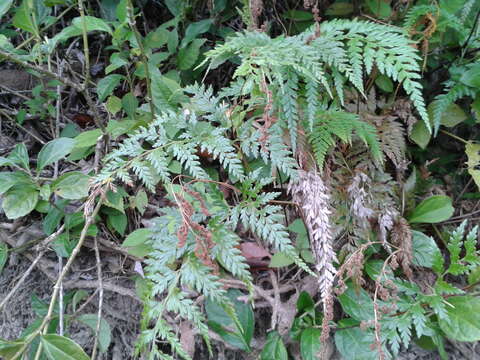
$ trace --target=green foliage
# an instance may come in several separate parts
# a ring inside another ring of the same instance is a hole
[[[433,241],[421,233],[415,233],[414,252],[418,254],[415,261],[417,265],[433,268],[438,276],[432,292],[423,292],[417,284],[396,277],[390,268],[378,260],[370,260],[365,268],[369,276],[379,284],[393,290],[397,297],[395,301],[389,299],[373,300],[365,290],[356,291],[352,283],[348,283],[348,289],[338,297],[343,310],[354,320],[370,324],[374,318],[374,302],[379,306],[389,305],[394,307],[380,318],[382,342],[394,355],[398,353],[402,345],[407,347],[414,336],[418,338],[423,336],[433,338],[444,335],[457,341],[477,341],[478,329],[471,321],[466,321],[466,317],[471,316],[479,301],[465,294],[465,290],[457,287],[445,280],[448,274],[457,276],[473,271],[480,262],[480,255],[475,246],[478,227],[474,227],[467,235],[464,242],[466,222],[464,222],[456,229],[450,232],[447,247],[450,254],[448,267],[444,263],[444,259]],[[358,353],[361,358],[369,359],[371,355],[364,354],[360,344],[372,338],[374,329],[365,332],[352,329],[339,331],[335,336],[338,349],[343,355]],[[345,343],[348,339],[354,345],[347,347]],[[465,256],[460,256],[463,247]]]
[[[311,144],[318,164],[323,165],[327,151],[335,145],[336,141],[333,136],[337,137],[344,142],[348,144],[352,144],[352,134],[354,133],[371,149],[373,158],[380,163],[383,159],[375,127],[365,122],[359,120],[357,115],[341,111],[321,111],[316,116],[316,120],[313,125],[309,138]]]
[[[255,322],[254,301],[256,276],[252,275],[253,264],[241,248],[246,236],[261,242],[267,254],[266,265],[280,282],[288,280],[294,265],[300,268],[294,279],[304,283],[314,272],[319,250],[310,246],[309,233],[300,218],[287,225],[294,213],[284,209],[289,200],[285,184],[297,180],[299,172],[320,169],[332,194],[328,217],[342,246],[338,253],[338,283],[345,281],[347,289],[337,298],[343,312],[330,319],[336,348],[345,359],[393,358],[413,341],[429,340],[445,359],[444,336],[457,341],[480,341],[480,329],[470,320],[479,312],[477,299],[470,294],[480,279],[476,226],[465,236],[466,223],[446,235],[437,227],[455,213],[450,197],[433,195],[414,207],[416,198],[437,192],[443,178],[431,176],[422,156],[437,156],[440,168],[450,155],[405,147],[405,133],[424,150],[443,125],[472,134],[480,116],[477,13],[476,1],[415,2],[394,7],[387,1],[336,2],[319,11],[328,19],[315,24],[316,9],[292,8],[277,16],[286,22],[280,25],[266,10],[260,16],[250,1],[223,0],[208,2],[166,0],[160,5],[156,2],[102,1],[76,13],[79,4],[65,0],[6,1],[0,3],[0,47],[2,58],[29,69],[39,80],[17,108],[0,109],[12,129],[30,129],[32,120],[49,130],[39,140],[43,145],[20,143],[0,158],[0,204],[8,220],[35,213],[46,236],[53,234],[63,224],[66,228],[49,244],[58,256],[70,258],[79,239],[107,231],[146,270],[138,288],[144,307],[136,353],[154,359],[192,358],[178,334],[178,321],[186,321],[204,338],[207,350],[213,354],[209,330],[238,351],[252,351]],[[1,357],[34,357],[41,342],[44,359],[84,359],[88,357],[73,340],[55,334],[60,316],[54,300],[54,313],[42,324],[49,306],[35,296],[31,304],[38,317],[17,341],[0,341]],[[297,314],[289,330],[291,339],[298,343],[302,360],[315,359],[322,350],[321,338],[325,304],[319,308],[316,296],[301,292],[297,302]],[[105,319],[92,314],[70,315],[67,306],[72,302],[74,312],[88,295],[81,291],[64,296],[65,327],[75,319],[95,331],[99,320],[99,350],[107,354],[113,333]],[[259,359],[287,359],[291,355],[282,335],[272,327]],[[78,107],[93,117],[85,129],[63,121],[73,110],[65,108],[65,88],[78,93]],[[407,276],[411,263],[437,275],[428,292],[398,270],[399,263]],[[474,139],[466,141],[468,171],[478,185],[478,146]],[[84,41],[84,54],[77,53],[82,70],[65,67],[69,44]],[[446,246],[438,247],[427,226],[410,231],[415,224],[433,224]],[[381,23],[337,18],[361,13],[381,19]],[[96,196],[102,203],[97,217],[87,220],[82,212],[95,205]],[[141,7],[164,6],[157,24]],[[0,272],[12,250],[0,242]],[[153,226],[134,230],[139,219],[133,212],[137,211]],[[410,161],[422,171],[412,171],[413,181],[403,179]],[[94,56],[106,62],[104,72],[93,69]],[[287,292],[273,300],[282,311]],[[422,92],[423,83],[430,101],[427,113]],[[469,286],[458,287],[457,277],[467,278]],[[455,183],[442,190],[455,193]],[[239,297],[252,299],[252,304],[241,301]],[[242,289],[228,289],[232,282]],[[153,209],[160,215],[150,220]],[[91,224],[103,220],[105,227]]]

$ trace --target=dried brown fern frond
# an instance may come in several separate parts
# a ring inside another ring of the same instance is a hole
[[[405,152],[406,146],[404,129],[401,123],[397,121],[395,117],[391,116],[380,116],[366,115],[365,119],[372,123],[376,126],[380,144],[383,152],[392,162],[397,169],[404,169],[406,164],[405,159]]]
[[[392,243],[400,249],[399,255],[398,257],[403,271],[410,280],[413,276],[411,267],[413,256],[412,233],[409,225],[406,219],[399,216],[396,221],[393,227],[391,235],[391,239]]]
[[[292,196],[294,201],[300,206],[305,224],[309,233],[312,251],[315,257],[320,293],[323,303],[324,315],[322,335],[322,339],[326,340],[329,335],[329,329],[328,322],[333,319],[333,296],[332,291],[334,278],[336,270],[332,263],[337,260],[332,244],[332,234],[330,220],[332,212],[330,208],[330,192],[318,173],[314,171],[299,171],[299,178],[295,181],[291,181],[288,189]]]

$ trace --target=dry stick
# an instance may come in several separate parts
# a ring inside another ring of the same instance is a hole
[[[82,229],[79,240],[77,244],[58,278],[54,286],[54,288],[47,313],[38,329],[26,338],[24,344],[11,360],[17,360],[21,356],[23,352],[38,334],[45,334],[47,330],[47,326],[52,317],[55,304],[60,288],[60,284],[63,280],[77,256],[85,240],[89,226],[93,224],[96,216],[98,213],[103,202],[103,195],[102,195],[93,211],[90,215],[86,216],[85,223]],[[42,350],[42,343],[40,343],[34,360],[39,360]]]
[[[16,63],[24,67],[29,68],[36,71],[41,74],[47,77],[50,77],[54,79],[59,81],[64,84],[75,89],[80,92],[83,92],[83,88],[81,86],[67,78],[58,76],[57,74],[37,65],[31,64],[15,57],[14,55],[1,49],[0,50],[0,55],[9,61]]]
[[[104,134],[106,133],[106,128],[100,120],[97,108],[95,104],[90,96],[87,91],[85,86],[81,86],[66,77],[60,77],[55,73],[43,68],[43,67],[32,64],[29,63],[17,58],[12,54],[1,49],[0,50],[0,56],[23,67],[29,68],[36,71],[41,74],[56,80],[62,83],[67,86],[71,87],[82,94],[86,101],[88,106],[94,114],[94,121],[97,126],[101,129]]]
[[[82,21],[82,31],[84,50],[85,63],[84,72],[85,81],[84,84],[84,91],[82,92],[84,96],[88,106],[93,113],[94,121],[97,126],[101,129],[103,135],[107,136],[106,129],[101,120],[99,115],[98,110],[95,104],[92,100],[88,92],[88,86],[90,79],[90,67],[89,48],[87,32],[87,27],[85,15],[84,11],[83,0],[78,0],[78,5],[80,14]]]
[[[46,26],[39,32],[42,33],[43,33],[51,27],[56,24],[57,21],[61,19],[64,15],[74,7],[74,5],[71,5],[61,13],[55,18],[55,21]],[[14,49],[18,50],[21,49],[27,45],[32,41],[36,39],[36,38],[37,37],[33,36],[24,41]]]
[[[133,5],[131,0],[127,0],[127,6],[126,4],[127,12],[128,22],[135,36],[140,52],[140,56],[145,69],[145,76],[147,89],[148,101],[150,108],[151,116],[153,120],[155,115],[155,110],[153,102],[153,98],[151,86],[151,79],[148,64],[148,60],[144,50],[143,43],[142,39],[135,22],[134,14]]]
[[[91,357],[91,360],[95,360],[96,356],[99,338],[101,319],[102,314],[103,298],[103,280],[102,275],[101,262],[98,245],[97,237],[95,237],[94,242],[95,255],[96,259],[97,272],[99,291],[99,296],[98,311],[96,328],[95,333],[94,344]]]
[[[39,253],[29,267],[25,272],[20,280],[16,284],[12,290],[7,294],[0,304],[0,311],[4,307],[9,300],[15,293],[24,282],[48,249],[47,245],[62,233],[65,227],[63,224],[57,231],[49,236],[43,241],[42,245],[44,248]]]
[[[272,285],[274,292],[274,306],[272,306],[272,315],[271,326],[270,330],[274,330],[276,328],[278,320],[278,314],[279,306],[281,305],[279,288],[275,272],[272,270],[270,270],[269,273],[272,284]]]
[[[82,30],[83,44],[83,48],[85,59],[84,73],[85,79],[85,84],[88,84],[90,77],[90,67],[89,48],[87,32],[87,27],[84,9],[83,0],[78,0],[78,7],[81,19],[82,19]]]
[[[11,123],[18,127],[19,128],[24,131],[31,136],[41,144],[44,145],[45,143],[45,141],[44,141],[36,135],[21,125],[16,122],[11,116],[2,109],[0,109],[0,115],[2,115],[9,119]]]

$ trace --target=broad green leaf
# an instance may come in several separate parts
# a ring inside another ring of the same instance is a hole
[[[311,296],[307,292],[303,291],[302,291],[299,296],[296,306],[297,306],[297,311],[301,312],[310,310],[314,308],[315,304]]]
[[[380,18],[387,18],[391,16],[392,12],[392,10],[390,6],[390,0],[366,0],[366,3],[370,11],[376,16]]]
[[[376,281],[377,277],[381,274],[382,274],[382,280],[390,279],[394,279],[394,276],[392,272],[391,267],[387,265],[387,266],[384,267],[384,261],[379,259],[369,259],[366,263],[364,267],[364,269],[367,274],[372,280]]]
[[[260,360],[288,360],[288,356],[286,348],[280,335],[275,331],[271,331],[267,336],[267,340],[265,344],[264,348],[260,356]]]
[[[218,323],[214,321],[208,321],[207,323],[210,329],[216,333],[227,343],[231,346],[240,349],[244,351],[250,351],[247,345],[240,334],[234,330],[225,327]]]
[[[168,35],[167,46],[168,50],[170,54],[174,54],[175,53],[178,46],[179,39],[178,35],[178,31],[176,27],[171,31],[170,31]]]
[[[16,185],[27,185],[25,184],[33,185],[31,178],[24,172],[17,171],[15,172],[0,172],[0,195],[4,194],[7,191],[11,188]]]
[[[152,234],[151,230],[146,228],[138,229],[129,234],[121,246],[126,248],[129,253],[135,256],[140,257],[145,257],[154,250],[147,242],[150,238]]]
[[[288,266],[294,263],[294,260],[283,252],[276,252],[271,258],[270,262],[269,267],[275,268]]]
[[[183,2],[176,0],[165,0],[165,4],[170,12],[172,13],[172,15],[176,17],[181,15],[184,10],[186,6]]]
[[[394,91],[393,83],[390,78],[384,75],[378,75],[375,80],[375,84],[382,90],[385,92],[390,93]]]
[[[109,96],[107,101],[106,106],[107,111],[113,115],[114,115],[120,111],[122,107],[122,100],[116,96],[114,95],[110,95],[112,96]]]
[[[162,47],[167,43],[169,34],[169,31],[164,28],[160,27],[154,31],[150,32],[145,38],[144,41],[144,45],[145,49],[153,49],[157,48],[157,49]],[[149,61],[151,61],[151,57],[150,56]]]
[[[361,288],[356,291],[354,288],[353,284],[349,281],[347,290],[342,294],[338,296],[338,298],[342,307],[343,311],[349,315],[353,318],[360,321],[365,320],[370,320],[374,318],[373,300],[370,297],[366,291]]]
[[[21,4],[17,9],[17,11],[13,19],[13,25],[18,28],[26,31],[32,33],[30,34],[38,35],[39,32],[38,27],[38,23],[34,19],[34,12],[33,3],[28,0],[23,0]]]
[[[87,298],[89,294],[88,293],[86,290],[82,289],[76,291],[75,292],[72,298],[72,307],[74,312],[76,311],[77,307],[82,300]]]
[[[0,167],[5,166],[11,166],[13,164],[12,161],[11,161],[4,157],[0,156]]]
[[[180,49],[177,56],[177,63],[181,71],[182,70],[187,70],[194,66],[199,56],[200,52],[200,47],[205,43],[206,39],[195,39],[188,45]]]
[[[442,195],[436,195],[428,198],[424,200],[416,207],[411,215],[410,214],[409,221],[411,223],[436,223],[444,221],[449,219],[454,213],[454,209],[452,205],[452,201],[450,197]]]
[[[148,204],[148,198],[147,194],[144,190],[140,190],[136,195],[133,200],[133,207],[137,209],[140,213],[142,216]]]
[[[39,189],[39,191],[40,199],[43,200],[48,201],[51,195],[52,191],[52,190],[49,184],[44,183]]]
[[[412,262],[415,265],[430,268],[432,267],[437,257],[441,255],[440,251],[438,247],[433,238],[426,235],[421,232],[413,230],[412,233],[413,257]]]
[[[317,328],[308,328],[303,330],[301,334],[300,343],[300,349],[302,357],[302,360],[317,360],[319,357],[321,346],[320,335],[321,337],[321,330]]]
[[[187,44],[189,43],[199,35],[200,35],[208,31],[210,27],[213,23],[213,19],[206,19],[190,24],[189,24],[185,32],[185,35],[182,40],[182,45]]]
[[[116,16],[118,20],[122,23],[124,23],[127,19],[127,1],[129,0],[120,0],[120,1],[117,6],[116,11]]]
[[[19,187],[15,187],[11,189],[5,194],[4,199],[2,205],[6,216],[10,219],[16,219],[20,217],[24,216],[30,213],[35,207],[38,201],[38,196],[39,194],[36,188],[32,186],[23,186]]]
[[[0,242],[0,275],[5,265],[8,258],[8,249],[7,245],[3,242]]]
[[[112,213],[108,214],[107,219],[107,225],[111,228],[117,231],[120,235],[124,235],[127,225],[128,220],[125,214],[118,212],[114,213]]]
[[[441,124],[448,127],[453,127],[461,123],[467,119],[467,115],[460,106],[454,103],[450,105],[449,105],[442,114],[441,120]]]
[[[480,64],[476,63],[470,67],[470,69],[464,72],[460,79],[461,82],[471,87],[473,87],[477,89],[477,90],[480,89]]]
[[[102,17],[103,18],[108,21],[115,21],[116,19],[116,10],[118,2],[118,0],[103,0],[100,2],[100,6]]]
[[[371,346],[374,342],[374,334],[370,331],[362,331],[358,326],[353,328],[337,330],[334,337],[336,346],[343,359],[356,360],[374,360],[378,359],[377,351],[371,349]]]
[[[298,234],[307,235],[307,230],[304,223],[302,219],[299,219],[301,218],[295,220],[288,226],[288,230],[292,231]]]
[[[311,12],[305,11],[293,10],[289,10],[282,14],[284,18],[296,21],[309,21],[313,20],[313,15]]]
[[[326,11],[326,15],[333,16],[346,16],[352,14],[354,9],[352,3],[348,2],[335,2],[329,6]]]
[[[29,158],[27,149],[24,143],[21,143],[17,144],[8,157],[9,160],[16,164],[25,169],[29,169]]]
[[[2,16],[5,15],[10,8],[13,2],[13,0],[2,0],[2,2],[0,4],[0,20]]]
[[[106,195],[106,199],[104,203],[107,206],[117,210],[123,213],[124,213],[124,202],[122,194],[119,191],[115,192],[109,190]]]
[[[68,203],[68,200],[63,199],[59,199],[55,202],[55,206],[50,206],[47,214],[44,219],[42,224],[43,226],[43,230],[46,235],[51,235],[55,230],[64,216],[65,214],[63,210]]]
[[[135,113],[137,109],[138,105],[138,101],[136,97],[134,96],[132,92],[128,92],[122,99],[122,106],[126,113],[130,118],[134,119]]]
[[[18,355],[19,354],[21,354],[21,350],[25,343],[22,341],[6,341],[2,339],[0,339],[0,355],[3,359],[8,360],[12,359]]]
[[[452,103],[442,112],[440,120],[440,124],[449,127],[453,127],[461,123],[467,119],[467,115],[459,105]],[[428,110],[429,118],[432,119],[434,118],[434,109],[435,101],[431,102],[426,110]]]
[[[117,121],[112,119],[108,122],[107,127],[107,133],[112,137],[110,138],[115,139],[119,136],[127,133],[134,128],[137,124],[135,120],[130,120],[126,119],[121,121]],[[121,102],[120,98],[119,101]]]
[[[52,41],[55,45],[59,42],[65,41],[72,37],[80,36],[82,34],[82,30],[79,28],[73,25],[61,29],[63,30],[53,37]]]
[[[426,126],[424,122],[425,121],[417,121],[413,126],[411,133],[409,135],[410,139],[417,144],[420,148],[425,149],[430,141],[431,137],[431,134],[429,130]]]
[[[472,296],[453,296],[446,299],[447,304],[446,308],[447,316],[446,318],[439,318],[439,323],[441,330],[445,333],[448,338],[458,341],[464,341],[471,342],[480,341],[480,298]]]
[[[111,34],[112,31],[109,25],[103,20],[102,19],[91,16],[84,16],[84,20],[83,19],[82,17],[77,17],[72,20],[72,25],[79,29],[83,31],[83,20],[84,22],[85,20],[86,28],[87,32],[95,31],[99,31],[106,32]]]
[[[64,174],[52,183],[52,191],[54,192],[62,198],[74,200],[83,198],[88,196],[89,183],[90,177],[80,172],[71,172]]]
[[[117,74],[112,74],[103,78],[98,82],[97,87],[98,101],[101,102],[108,96],[112,94],[113,90],[117,87],[121,80],[125,78],[123,75]]]
[[[123,66],[128,64],[128,60],[123,57],[122,54],[117,52],[118,53],[113,53],[110,57],[110,64],[106,67],[105,72],[107,75],[113,71]]]
[[[108,349],[111,342],[111,328],[108,322],[104,318],[100,318],[100,327],[98,341],[99,339],[99,349],[101,353],[105,353]],[[82,323],[90,327],[95,334],[97,327],[97,318],[98,320],[97,314],[83,314],[78,317],[77,320]]]
[[[471,142],[466,143],[465,151],[467,155],[467,161],[468,171],[478,188],[480,189],[480,144],[475,144]]]
[[[175,108],[172,99],[175,92],[182,92],[180,86],[174,81],[161,74],[158,68],[150,67],[151,82],[152,90],[153,102],[157,110],[157,111],[174,110]]]
[[[241,329],[239,329],[236,321],[226,312],[222,306],[209,299],[205,302],[205,309],[209,322],[209,326],[216,332],[226,341],[232,345],[247,351],[249,350],[249,345],[253,335],[254,327],[254,315],[251,305],[237,300],[238,297],[244,295],[243,293],[236,289],[230,289],[227,294],[234,306],[235,312],[239,322]]]
[[[47,356],[49,360],[88,360],[90,359],[80,346],[70,339],[66,337],[54,334],[49,334],[41,336],[41,343],[42,343],[44,352]]]
[[[68,138],[58,138],[49,142],[43,146],[38,155],[37,162],[37,171],[40,171],[45,168],[45,166],[49,165],[59,160],[68,155],[73,148],[75,144],[75,140]]]
[[[88,147],[96,145],[99,140],[100,136],[102,136],[102,133],[100,129],[95,129],[93,130],[85,131],[80,134],[74,138],[75,142],[75,148],[81,148]]]

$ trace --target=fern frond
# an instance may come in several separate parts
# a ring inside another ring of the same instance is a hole
[[[401,166],[405,158],[405,151],[406,147],[404,130],[401,124],[392,117],[381,117],[379,126],[377,124],[377,132],[382,151],[393,163],[397,167]]]
[[[435,134],[437,133],[439,128],[441,124],[441,119],[444,113],[449,106],[459,99],[465,96],[475,97],[475,91],[471,88],[461,83],[456,83],[449,88],[447,92],[441,94],[436,97],[432,104],[433,110],[433,122]]]
[[[232,209],[231,216],[233,222],[236,223],[239,219],[244,226],[254,232],[258,237],[274,246],[277,251],[283,252],[286,256],[291,258],[295,263],[305,271],[313,275],[313,273],[299,256],[291,241],[287,230],[283,223],[283,216],[280,212],[281,208],[277,206],[267,206],[261,209],[251,206],[245,206],[239,205]]]
[[[346,143],[351,143],[354,132],[365,143],[372,153],[373,157],[378,161],[382,161],[382,157],[379,143],[375,127],[363,121],[359,120],[358,116],[354,114],[336,110],[330,110],[328,111],[318,111],[317,118],[312,131],[309,135],[309,140],[311,144],[319,167],[322,168],[326,154],[336,143],[334,136],[339,138]]]
[[[208,179],[209,177],[201,165],[197,153],[196,143],[192,142],[188,142],[182,143],[178,142],[172,144],[168,149],[172,154],[190,173],[193,177],[200,179]]]
[[[296,146],[299,116],[298,111],[297,95],[299,91],[298,84],[299,79],[294,72],[289,72],[285,75],[286,79],[286,82],[282,84],[281,93],[279,98],[281,106],[281,119],[286,121],[287,127],[289,131],[292,149],[295,154]]]
[[[269,159],[272,166],[279,169],[289,177],[295,177],[298,166],[297,162],[294,158],[292,152],[288,148],[282,141],[280,136],[277,134],[269,137],[269,143],[268,147],[269,151]]]

